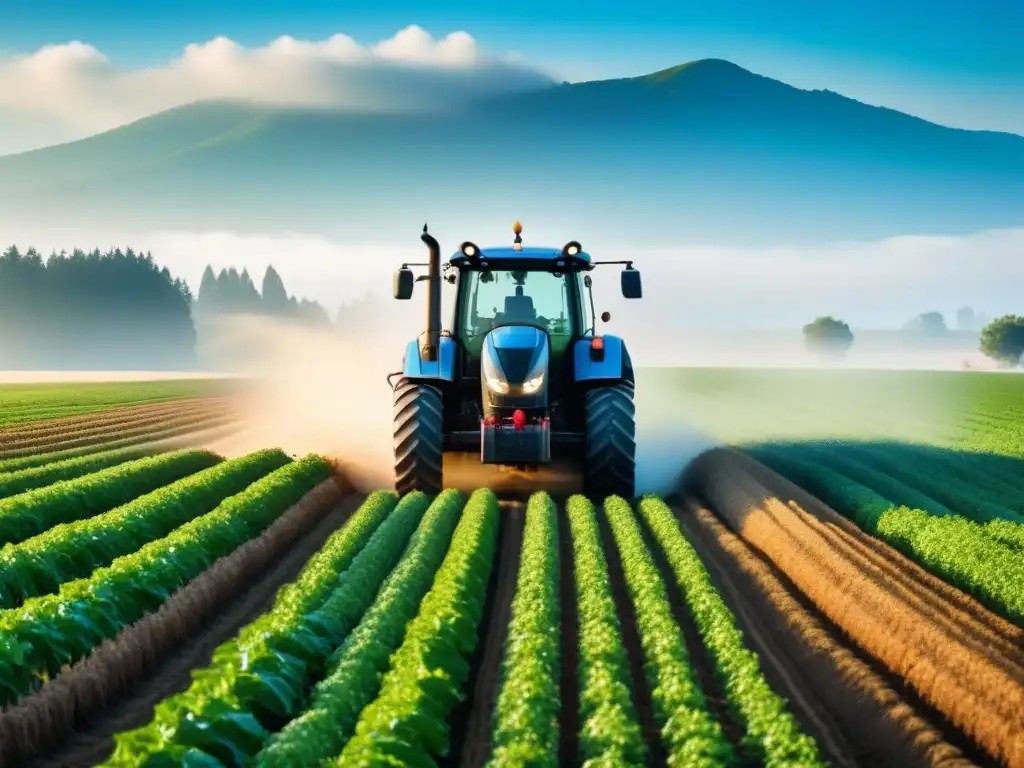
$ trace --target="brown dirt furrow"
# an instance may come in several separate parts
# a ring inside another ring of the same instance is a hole
[[[0,457],[6,458],[37,451],[41,447],[53,446],[57,449],[72,448],[104,441],[112,435],[130,436],[136,434],[143,434],[148,431],[156,431],[177,425],[195,423],[205,420],[212,420],[235,414],[230,407],[200,405],[186,409],[182,409],[161,415],[154,419],[124,421],[79,432],[63,432],[35,437],[28,437],[13,443],[0,443]]]
[[[1021,648],[1013,638],[1022,634],[1011,624],[989,612],[973,599],[939,581],[939,592],[929,588],[935,579],[884,543],[870,536],[805,491],[798,494],[817,505],[817,514],[811,514],[793,500],[784,506],[776,495],[775,484],[769,486],[744,469],[753,459],[742,457],[743,470],[727,475],[737,487],[744,486],[746,491],[761,502],[764,511],[777,523],[784,518],[796,518],[800,524],[780,527],[798,546],[812,530],[829,545],[828,554],[838,554],[861,570],[894,599],[913,603],[917,614],[942,630],[957,637],[967,646],[982,653],[1014,680],[1024,684],[1020,671]],[[759,477],[769,481],[774,480],[770,470],[763,467]],[[809,554],[828,567],[830,559],[819,560],[819,550],[811,549]],[[913,577],[923,573],[931,578],[919,580]],[[944,596],[950,592],[957,599],[946,600]],[[730,455],[725,466],[728,472],[732,461]],[[856,542],[858,546],[851,547],[849,542]]]
[[[559,597],[561,612],[561,641],[560,645],[561,671],[560,687],[561,703],[559,722],[559,765],[567,768],[579,765],[580,704],[578,671],[579,655],[579,626],[575,582],[575,574],[571,528],[564,507],[560,505],[558,517],[559,557]]]
[[[728,453],[716,456],[711,452],[691,466],[687,481],[744,539],[765,554],[820,610],[866,652],[903,680],[924,700],[940,712],[988,753],[1008,766],[1024,766],[1024,685],[1002,669],[993,655],[979,652],[955,632],[929,619],[930,607],[911,595],[903,599],[893,594],[888,583],[862,568],[863,564],[844,557],[827,528],[821,532],[810,525],[805,516],[778,500],[773,491],[765,487],[731,461]],[[950,602],[947,609],[950,614],[961,609]]]
[[[210,416],[235,412],[230,406],[215,404],[206,404],[200,403],[162,413],[122,419],[81,429],[55,429],[30,433],[9,438],[0,435],[0,450],[7,452],[48,442],[59,442],[72,439],[79,440],[101,436],[114,432],[166,424],[171,424],[186,418],[196,417],[204,414]]]
[[[835,637],[818,617],[799,602],[771,566],[715,518],[714,514],[691,498],[684,501],[678,518],[690,542],[694,545],[734,613],[773,687],[786,697],[808,732],[817,740],[827,759],[836,766],[883,765],[958,768],[974,765],[958,748],[947,741],[941,731],[921,716],[885,679]]]
[[[912,589],[924,600],[941,612],[947,613],[950,602],[960,610],[951,615],[967,631],[987,637],[987,641],[997,644],[1003,654],[1024,670],[1024,630],[989,610],[975,598],[957,589],[928,571],[884,542],[867,534],[854,524],[805,490],[746,455],[735,453],[735,461],[763,485],[778,493],[780,499],[793,501],[803,509],[842,531],[846,540],[855,543],[858,548],[872,552],[875,562],[885,567],[890,578]]]
[[[945,632],[959,636],[966,645],[976,652],[987,655],[1009,676],[1024,685],[1024,669],[1019,661],[1020,649],[1012,645],[1001,635],[988,631],[970,617],[957,612],[950,613],[942,599],[910,580],[900,578],[894,571],[899,571],[889,562],[884,560],[874,551],[861,546],[857,540],[842,529],[822,520],[791,501],[788,506],[812,528],[829,541],[836,550],[872,577],[887,584],[887,589],[896,597],[903,600],[920,602],[922,612]]]
[[[645,672],[645,654],[637,625],[635,610],[628,589],[615,540],[603,509],[595,504],[604,554],[609,573],[612,596],[615,603],[630,670],[631,687],[641,730],[646,744],[651,765],[666,765],[666,757],[658,726],[649,684]]]
[[[343,480],[337,479],[320,484],[262,534],[213,564],[207,571],[177,591],[161,608],[97,648],[88,658],[70,668],[37,693],[0,715],[0,766],[15,765],[26,768],[92,766],[106,759],[112,751],[114,734],[142,726],[151,719],[155,705],[168,696],[188,688],[191,670],[207,666],[215,649],[270,606],[278,588],[294,579],[306,562],[347,518],[359,502]]]
[[[0,450],[0,459],[16,458],[31,454],[56,452],[78,448],[94,446],[125,439],[147,436],[152,433],[155,439],[169,430],[218,426],[237,419],[237,415],[229,411],[207,415],[203,413],[172,417],[156,425],[105,430],[95,435],[81,438],[74,437],[67,439],[54,441],[47,438],[14,448]]]
[[[492,717],[500,691],[503,653],[516,585],[522,546],[525,521],[525,505],[520,502],[502,502],[498,563],[494,569],[485,608],[488,618],[471,664],[470,680],[474,681],[470,696],[462,702],[453,714],[452,755],[441,764],[465,768],[482,768],[491,756]]]
[[[211,406],[230,406],[232,402],[229,398],[219,397],[207,398],[190,398],[142,405],[118,407],[99,412],[82,415],[20,423],[10,427],[0,428],[0,446],[11,440],[17,440],[27,436],[80,431],[122,422],[153,418],[202,405]]]

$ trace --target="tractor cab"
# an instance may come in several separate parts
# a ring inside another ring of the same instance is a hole
[[[449,263],[458,275],[455,307],[451,327],[451,335],[457,346],[456,375],[460,383],[459,390],[466,395],[480,391],[480,379],[485,371],[482,361],[488,335],[502,328],[532,328],[547,337],[549,365],[545,384],[549,395],[557,399],[563,393],[566,377],[571,373],[566,364],[573,341],[594,333],[594,319],[588,289],[584,286],[583,274],[590,257],[579,258],[569,265],[557,249],[533,248],[525,251],[505,248],[483,250],[479,259],[466,258],[460,250]],[[509,375],[516,377],[516,368],[526,364],[527,349],[518,352],[503,349],[497,353]],[[476,424],[466,423],[461,427],[472,429]]]
[[[431,250],[426,279],[429,284],[426,333],[408,345],[399,382],[395,386],[395,445],[396,481],[400,492],[417,488],[434,492],[441,488],[441,455],[445,450],[479,451],[481,463],[527,467],[550,463],[553,451],[586,457],[610,440],[598,420],[624,421],[610,447],[601,448],[595,458],[614,454],[622,467],[614,492],[632,494],[634,426],[632,420],[633,370],[624,344],[617,337],[597,335],[589,274],[597,265],[575,240],[560,248],[522,247],[521,226],[517,221],[513,246],[482,249],[468,241],[441,267],[437,242],[425,231],[422,238]],[[456,299],[449,331],[440,332],[440,281],[456,286]],[[627,264],[622,273],[622,292],[628,299],[641,297],[640,275],[629,262],[603,262]],[[395,275],[395,298],[410,299],[415,279],[407,263]],[[628,401],[628,407],[608,408],[609,399]]]

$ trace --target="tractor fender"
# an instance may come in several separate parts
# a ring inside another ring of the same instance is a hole
[[[573,351],[574,361],[574,374],[576,382],[623,380],[633,381],[632,363],[623,340],[619,337],[611,335],[603,335],[604,351],[603,359],[593,360],[591,348],[592,337],[586,337],[575,342]]]
[[[423,361],[420,356],[418,339],[408,343],[403,361],[403,374],[405,378],[421,380],[441,380],[450,382],[454,380],[456,348],[454,340],[449,337],[440,337],[438,361]]]

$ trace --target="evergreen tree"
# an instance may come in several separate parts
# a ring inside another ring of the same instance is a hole
[[[264,276],[262,286],[262,296],[264,309],[266,313],[276,317],[286,317],[289,312],[289,298],[282,279],[273,266],[269,264]]]

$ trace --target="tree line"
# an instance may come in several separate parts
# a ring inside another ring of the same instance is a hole
[[[291,319],[302,324],[331,326],[330,316],[319,303],[289,295],[277,270],[269,266],[259,292],[246,270],[226,269],[215,275],[209,266],[204,272],[198,296],[194,296],[185,281],[156,265],[151,253],[119,248],[52,252],[47,258],[33,247],[23,252],[14,244],[0,254],[0,369],[30,370],[119,369],[169,370],[194,368],[203,318],[214,315],[251,313]]]
[[[332,321],[326,309],[317,302],[289,295],[279,274],[273,266],[269,264],[262,281],[262,290],[258,290],[246,268],[240,273],[234,268],[223,269],[215,275],[211,266],[207,266],[203,274],[195,304],[196,316],[226,314],[254,314],[294,320],[310,325],[329,326]]]
[[[108,367],[113,368],[170,369],[194,365],[196,338],[190,307],[192,296],[185,282],[172,276],[166,268],[159,268],[148,253],[117,249],[52,253],[47,259],[32,247],[23,253],[13,245],[0,254],[0,367],[11,369],[66,369]]]
[[[1004,368],[1014,368],[1022,364],[1024,357],[1024,316],[1005,315],[989,321],[984,315],[977,313],[970,307],[960,308],[957,314],[959,330],[980,331],[978,350]],[[854,344],[855,336],[847,323],[831,316],[821,316],[802,327],[806,348],[814,354],[827,358],[842,358]],[[904,330],[926,337],[936,338],[951,333],[941,313],[932,311],[920,314],[904,325]]]

